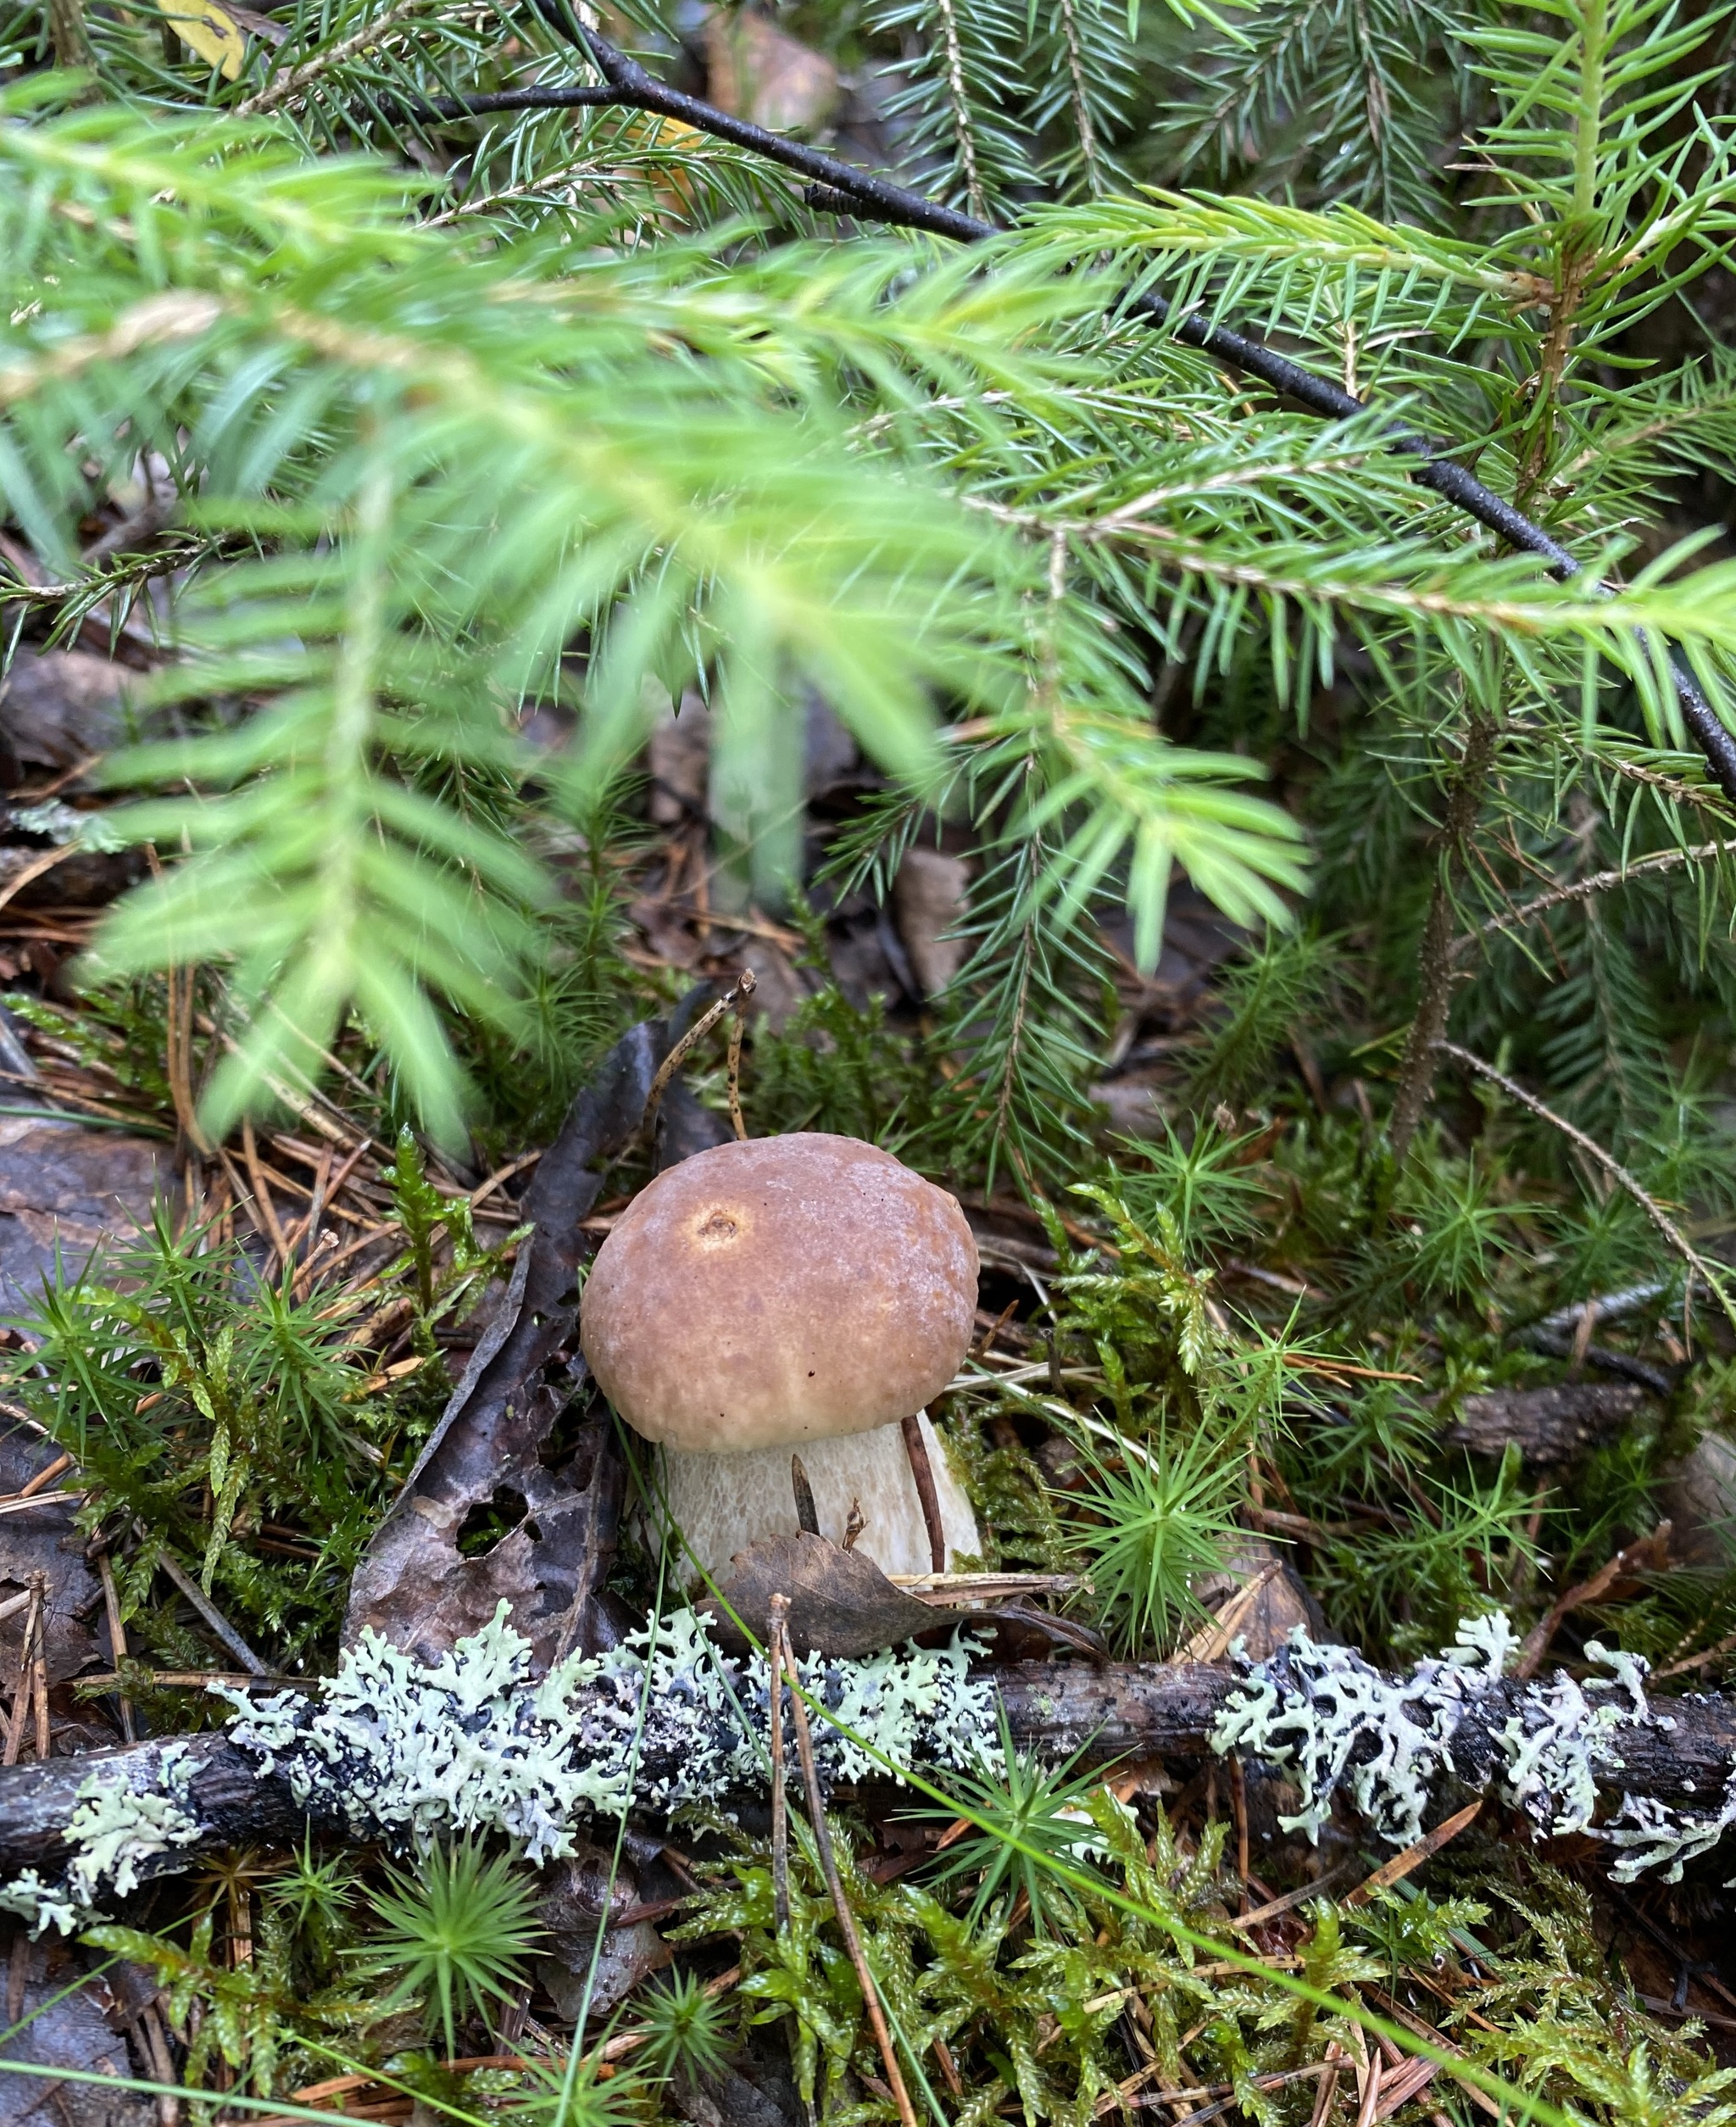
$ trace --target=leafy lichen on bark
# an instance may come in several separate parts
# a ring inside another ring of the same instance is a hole
[[[1303,1808],[1280,1822],[1316,1840],[1341,1789],[1374,1831],[1395,1846],[1416,1841],[1438,1782],[1456,1773],[1452,1744],[1466,1714],[1499,1684],[1518,1642],[1504,1612],[1462,1620],[1453,1645],[1398,1679],[1381,1673],[1352,1648],[1318,1645],[1301,1625],[1271,1661],[1244,1663],[1244,1683],[1222,1711],[1210,1739],[1216,1751],[1255,1754],[1295,1775],[1304,1792]],[[1624,1767],[1615,1740],[1624,1728],[1673,1728],[1674,1720],[1647,1701],[1644,1659],[1589,1641],[1586,1656],[1611,1673],[1583,1682],[1565,1672],[1525,1687],[1507,1718],[1482,1723],[1500,1754],[1494,1792],[1550,1836],[1586,1831],[1621,1850],[1611,1874],[1622,1883],[1654,1868],[1678,1881],[1685,1861],[1709,1851],[1736,1820],[1736,1764],[1733,1762],[1720,1810],[1700,1815],[1628,1793],[1607,1826],[1593,1826],[1600,1777]]]

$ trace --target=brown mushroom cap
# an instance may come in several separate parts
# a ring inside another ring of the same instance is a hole
[[[968,1349],[977,1295],[977,1250],[957,1201],[873,1145],[837,1135],[798,1133],[716,1146],[665,1171],[636,1198],[604,1241],[583,1290],[581,1337],[591,1370],[619,1413],[645,1437],[691,1450],[725,1452],[854,1433],[915,1414],[945,1387]]]

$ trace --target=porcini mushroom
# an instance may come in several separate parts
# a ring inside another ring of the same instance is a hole
[[[860,1517],[854,1546],[889,1573],[926,1573],[937,1562],[929,1523],[937,1523],[942,1562],[978,1547],[974,1517],[923,1409],[951,1380],[969,1345],[977,1296],[977,1248],[956,1200],[874,1145],[838,1135],[796,1133],[714,1147],[659,1174],[621,1214],[597,1256],[581,1296],[581,1343],[592,1372],[618,1413],[645,1439],[663,1445],[665,1506],[697,1564],[721,1583],[733,1556],[762,1537],[808,1527],[842,1545]],[[933,1486],[926,1515],[914,1465],[926,1461]]]

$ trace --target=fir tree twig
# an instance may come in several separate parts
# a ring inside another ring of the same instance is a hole
[[[661,85],[635,60],[573,16],[563,0],[537,0],[547,20],[588,56],[604,75],[607,93],[570,88],[515,91],[503,95],[440,99],[424,108],[435,117],[454,118],[504,109],[527,109],[609,102],[665,115],[765,156],[815,181],[808,203],[827,208],[832,192],[849,198],[854,216],[872,220],[885,208],[887,220],[970,243],[1002,233],[993,225]],[[1325,419],[1353,420],[1371,411],[1367,402],[1236,328],[1212,323],[1193,310],[1179,316],[1165,298],[1144,290],[1127,299],[1127,315],[1162,326],[1224,366],[1245,371]],[[1427,436],[1395,421],[1385,432],[1393,451],[1420,459],[1414,477],[1519,550],[1538,556],[1557,581],[1567,582],[1583,573],[1576,558],[1546,531],[1449,458]],[[1726,796],[1736,804],[1736,740],[1681,659],[1672,651],[1667,667],[1683,721]]]
[[[1565,1136],[1633,1200],[1665,1241],[1705,1282],[1717,1297],[1733,1328],[1736,1329],[1736,1307],[1717,1272],[1695,1249],[1657,1201],[1627,1168],[1595,1140],[1542,1102],[1494,1066],[1449,1040],[1437,1039],[1433,1049],[1490,1083],[1508,1097]]]
[[[1642,878],[1697,863],[1713,862],[1733,853],[1728,840],[1657,850],[1626,865],[1596,872],[1558,887],[1488,919],[1485,923],[1456,938],[1451,949],[1455,957],[1464,955],[1477,940],[1500,933],[1518,931],[1554,908],[1594,896]]]

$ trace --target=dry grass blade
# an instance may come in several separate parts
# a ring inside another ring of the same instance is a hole
[[[1355,1907],[1410,1874],[1468,1826],[1480,1812],[1483,1803],[1480,1797],[1464,1807],[1392,1858],[1345,1896],[1344,1904]]]
[[[785,1779],[783,1729],[783,1653],[789,1598],[780,1593],[771,1600],[768,1653],[770,1676],[769,1730],[771,1765],[771,1848],[775,1918],[781,1935],[789,1924],[787,1804]]]

